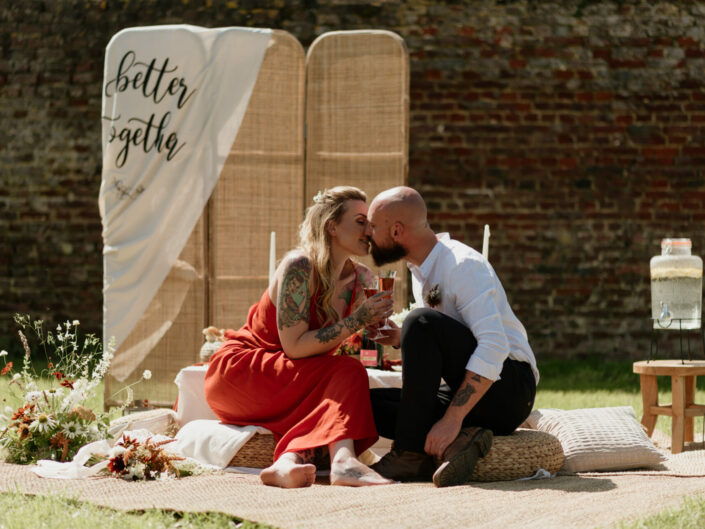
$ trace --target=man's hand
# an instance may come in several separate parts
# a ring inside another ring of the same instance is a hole
[[[387,320],[389,324],[394,329],[390,330],[380,330],[379,327],[383,324],[381,323],[376,325],[365,327],[370,336],[376,336],[381,333],[383,337],[374,339],[375,342],[380,344],[395,347],[400,346],[401,330],[392,320]]]
[[[443,417],[432,427],[427,436],[424,448],[426,453],[441,458],[445,450],[455,439],[460,431],[464,419],[470,411],[491,386],[492,381],[466,369],[465,377],[453,398]]]
[[[424,449],[427,454],[441,458],[449,445],[455,440],[459,433],[462,426],[462,419],[459,423],[454,417],[450,417],[446,415],[433,425],[426,438]]]

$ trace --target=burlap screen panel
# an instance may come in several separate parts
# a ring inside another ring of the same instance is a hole
[[[287,32],[275,31],[266,54],[244,119],[211,199],[210,224],[210,322],[220,328],[239,328],[245,321],[249,307],[260,298],[268,283],[270,232],[276,231],[277,260],[296,244],[296,235],[303,211],[303,164],[304,52],[299,42]]]
[[[178,392],[173,380],[181,368],[198,361],[198,355],[203,339],[201,332],[206,320],[206,264],[205,245],[206,226],[204,213],[199,220],[174,266],[131,333],[116,353],[112,367],[117,367],[123,362],[130,362],[135,355],[144,357],[125,381],[119,381],[109,374],[105,379],[104,403],[106,407],[122,402],[126,396],[122,388],[140,379],[147,368],[152,372],[152,379],[133,386],[134,397],[138,405],[144,400],[156,405],[172,405]]]
[[[332,32],[322,35],[311,46],[307,55],[306,71],[307,79],[306,104],[306,168],[305,197],[307,207],[317,191],[338,185],[354,185],[364,190],[370,200],[383,189],[406,184],[408,169],[408,147],[409,69],[408,54],[403,40],[392,32],[368,30]],[[396,268],[399,280],[395,286],[396,310],[400,310],[405,302],[407,286],[407,270],[403,263],[386,268]],[[371,258],[362,260],[375,271]]]

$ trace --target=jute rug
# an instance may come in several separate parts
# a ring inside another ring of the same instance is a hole
[[[380,487],[359,488],[333,487],[322,482],[306,489],[286,490],[263,486],[256,475],[226,473],[205,475],[164,482],[128,482],[108,477],[91,478],[84,480],[58,480],[38,478],[29,467],[0,463],[0,491],[16,491],[36,495],[60,495],[122,510],[161,509],[198,512],[215,511],[285,529],[292,528],[459,528],[491,527],[500,528],[583,528],[606,527],[617,521],[638,518],[681,503],[685,496],[705,494],[705,450],[699,449],[670,457],[662,466],[654,469],[618,473],[560,476],[551,479],[473,484],[439,490],[430,484],[402,484]]]

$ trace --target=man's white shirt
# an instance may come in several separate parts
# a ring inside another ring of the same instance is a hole
[[[412,275],[413,294],[418,307],[430,307],[458,320],[471,330],[477,341],[478,345],[467,364],[466,369],[493,381],[499,380],[504,361],[507,357],[530,364],[537,383],[539,378],[535,357],[528,341],[526,330],[511,309],[505,292],[490,263],[476,250],[458,241],[451,239],[448,233],[437,234],[438,242],[420,266],[406,263]],[[438,305],[431,307],[427,301],[428,292],[436,286],[438,290],[440,301]]]

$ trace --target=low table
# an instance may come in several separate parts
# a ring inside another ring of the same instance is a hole
[[[675,454],[683,451],[685,442],[693,441],[693,420],[695,416],[705,415],[705,405],[694,404],[694,400],[697,376],[705,374],[705,361],[657,360],[634,362],[633,367],[633,372],[640,375],[640,381],[644,413],[641,422],[647,431],[647,435],[651,436],[659,415],[672,416],[671,452]],[[657,376],[670,376],[672,384],[672,404],[658,405],[658,389]]]
[[[178,402],[177,421],[181,425],[196,419],[218,419],[206,402],[204,393],[205,377],[208,368],[208,364],[184,367],[177,375],[175,382],[178,387]],[[400,371],[385,371],[374,369],[367,369],[368,378],[370,389],[389,387],[401,388],[402,380]]]
[[[207,404],[204,394],[205,376],[209,365],[199,365],[185,367],[179,372],[175,380],[178,390],[177,422],[181,426],[193,420],[204,419],[217,420],[216,416]],[[400,371],[385,371],[374,369],[367,369],[368,379],[370,388],[396,387],[401,388],[402,380]],[[381,436],[378,441],[369,449],[375,454],[380,457],[390,450],[392,441]]]

